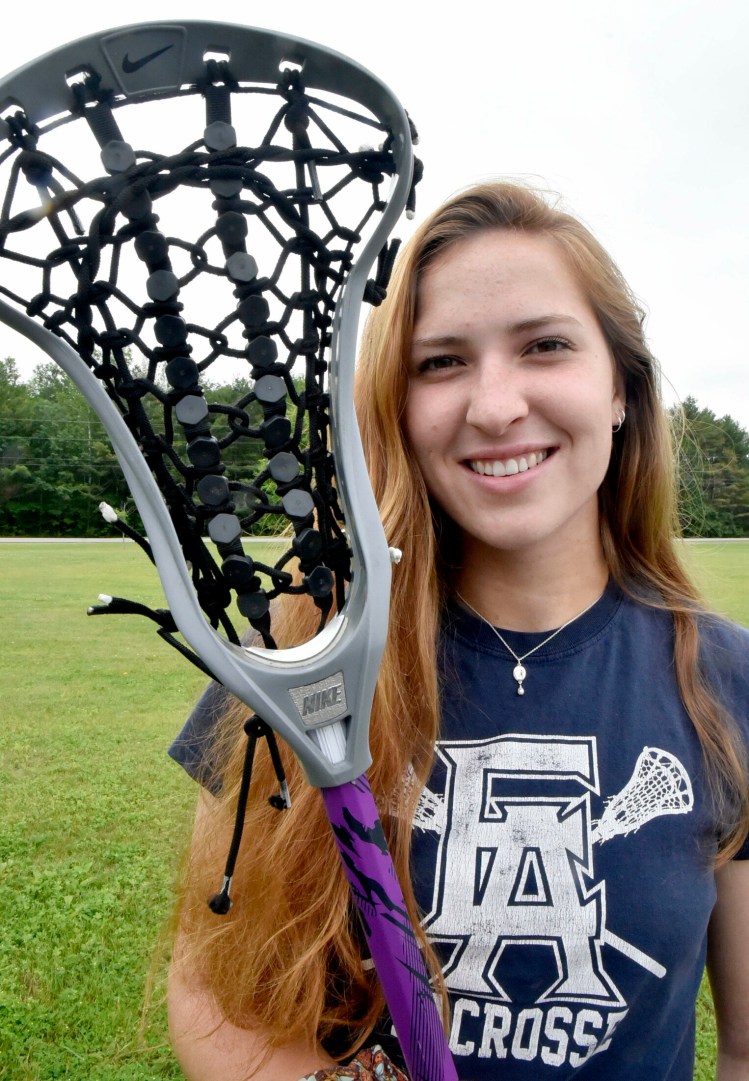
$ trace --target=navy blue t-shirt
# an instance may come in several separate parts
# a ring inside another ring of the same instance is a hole
[[[489,626],[456,605],[447,608],[441,642],[442,726],[433,773],[420,801],[414,825],[412,874],[425,925],[441,956],[452,1008],[451,1046],[460,1077],[466,1081],[519,1081],[579,1077],[604,1081],[692,1081],[696,1000],[705,960],[707,925],[716,895],[711,863],[719,830],[706,789],[700,744],[679,697],[674,671],[672,617],[630,601],[612,584],[594,607],[526,661],[525,695],[519,697],[512,673],[515,662]],[[718,621],[704,626],[703,648],[713,685],[747,736],[749,725],[749,632]],[[198,708],[170,753],[193,773],[203,757],[193,750],[213,725],[205,709]],[[502,632],[517,654],[523,655],[548,636]],[[387,1028],[376,1035],[391,1049]],[[739,856],[749,859],[749,843]]]

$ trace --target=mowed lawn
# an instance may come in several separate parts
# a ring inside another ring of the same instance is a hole
[[[156,969],[156,988],[148,1015],[141,1016],[145,984],[168,914],[179,857],[188,836],[195,793],[193,784],[165,756],[165,749],[205,682],[201,675],[157,637],[150,621],[130,616],[87,617],[86,608],[103,592],[159,605],[163,603],[155,571],[134,544],[112,543],[0,544],[0,610],[2,614],[0,768],[0,1078],[9,1081],[164,1081],[181,1077],[168,1052],[163,1004],[163,966]],[[715,543],[686,545],[686,554],[713,605],[749,626],[749,543]],[[714,1037],[708,995],[702,993],[697,1079],[712,1078]]]

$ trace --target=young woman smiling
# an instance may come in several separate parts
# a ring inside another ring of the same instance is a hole
[[[370,472],[389,542],[404,551],[393,582],[391,628],[373,713],[371,779],[412,916],[449,1012],[450,1041],[460,1077],[472,1081],[585,1077],[586,1081],[692,1081],[696,999],[707,956],[719,1028],[718,1081],[749,1079],[749,788],[746,766],[749,719],[749,633],[705,613],[676,553],[672,450],[654,362],[643,337],[641,312],[613,262],[583,225],[525,186],[494,182],[458,194],[423,224],[400,259],[387,302],[370,317],[358,377],[358,411]],[[294,810],[277,817],[258,801],[250,813],[252,836],[234,880],[239,903],[220,926],[205,906],[231,825],[241,763],[243,710],[212,687],[170,752],[204,783],[182,899],[169,1000],[175,1049],[189,1079],[293,1081],[316,1070],[342,1073],[335,1065],[374,1041],[398,1057],[315,790],[307,788],[291,761]],[[344,1076],[393,1076],[390,1064],[359,1055]],[[285,626],[284,643],[308,636],[309,628]]]

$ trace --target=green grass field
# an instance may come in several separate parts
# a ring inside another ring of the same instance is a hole
[[[168,911],[179,854],[188,836],[195,788],[164,754],[205,679],[157,638],[151,623],[133,616],[87,618],[85,609],[102,592],[160,604],[158,579],[143,555],[132,544],[0,544],[0,606],[5,632],[0,664],[3,721],[0,732],[0,1076],[8,1081],[177,1081],[181,1076],[167,1049],[161,985],[141,1031],[141,1008],[147,974]],[[749,543],[687,545],[687,556],[715,606],[749,626]],[[714,1037],[708,996],[700,1001],[699,1081],[711,1079]]]

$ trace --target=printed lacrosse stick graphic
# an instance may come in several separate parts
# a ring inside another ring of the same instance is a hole
[[[323,796],[411,1075],[417,1081],[456,1076],[365,776],[369,760],[367,723],[387,627],[391,558],[369,486],[351,400],[360,301],[382,299],[395,249],[387,236],[412,195],[411,125],[398,102],[377,79],[344,57],[312,44],[267,31],[197,21],[121,28],[66,45],[4,79],[0,93],[0,166],[4,192],[0,224],[0,316],[65,369],[100,417],[112,441],[142,519],[145,537],[104,508],[115,527],[136,538],[157,566],[169,608],[156,610],[117,597],[93,611],[142,613],[155,621],[160,635],[249,706],[259,718],[249,738],[275,731],[286,740]],[[319,609],[318,633],[294,649],[275,649],[270,603],[284,593]],[[286,549],[273,566],[253,560],[242,538],[262,521],[270,531],[289,534]],[[230,867],[214,911],[229,907]],[[244,648],[239,636],[250,627],[263,645]]]
[[[693,805],[693,794],[690,780],[683,766],[675,756],[663,749],[644,747],[638,758],[631,777],[623,789],[607,801],[602,816],[593,826],[592,843],[602,843],[616,836],[623,836],[636,831],[645,823],[659,816],[690,813]]]

